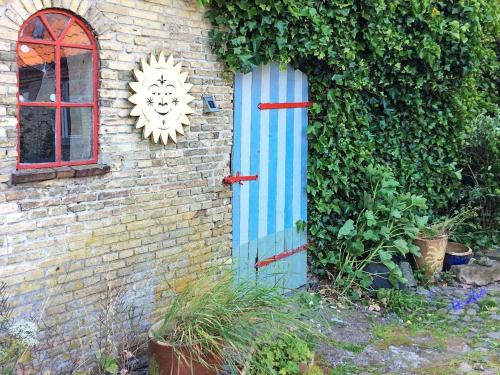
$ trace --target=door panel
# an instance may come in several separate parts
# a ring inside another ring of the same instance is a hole
[[[281,71],[276,63],[258,67],[248,74],[237,74],[235,81],[234,108],[234,140],[232,158],[232,175],[252,176],[258,175],[257,180],[233,184],[233,258],[238,279],[246,278],[267,284],[282,283],[285,288],[295,288],[306,283],[307,263],[305,248],[307,241],[306,231],[297,231],[297,221],[307,221],[307,198],[306,194],[307,164],[307,108],[295,108],[263,110],[259,109],[259,103],[286,103],[307,102],[307,78],[303,73],[290,67]]]

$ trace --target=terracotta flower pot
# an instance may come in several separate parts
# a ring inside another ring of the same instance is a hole
[[[421,256],[415,258],[418,268],[424,271],[426,275],[431,276],[442,270],[445,253],[448,240],[448,234],[433,238],[418,238],[414,239],[414,244],[420,248]]]
[[[212,366],[208,367],[205,366],[195,359],[187,348],[174,348],[171,344],[159,341],[155,337],[155,333],[160,326],[162,322],[158,322],[152,326],[148,334],[149,338],[148,342],[150,357],[150,367],[154,361],[156,367],[159,371],[158,375],[217,375],[217,368],[221,368],[222,362],[220,359],[216,359],[214,356],[208,355],[202,359]]]

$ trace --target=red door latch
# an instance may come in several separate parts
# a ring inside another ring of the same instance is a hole
[[[258,179],[258,175],[252,175],[246,176],[240,175],[240,172],[237,172],[235,176],[228,176],[223,179],[223,182],[227,184],[231,184],[238,183],[242,184],[243,181],[251,181],[256,180]]]

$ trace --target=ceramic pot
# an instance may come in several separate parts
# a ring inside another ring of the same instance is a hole
[[[372,262],[365,267],[363,271],[369,273],[372,278],[372,283],[370,288],[374,290],[383,289],[390,289],[394,288],[393,284],[391,283],[389,278],[390,272],[388,268],[382,264]],[[397,289],[403,289],[403,284],[399,283]]]
[[[157,375],[217,375],[217,368],[221,368],[221,359],[217,360],[214,356],[207,355],[204,359],[212,367],[205,367],[198,361],[191,357],[190,351],[186,348],[174,348],[171,344],[157,340],[154,334],[163,323],[160,321],[152,326],[148,335],[148,343],[150,358],[150,368],[155,367],[159,371]]]
[[[419,269],[425,272],[427,276],[432,276],[436,273],[441,271],[443,267],[443,264],[446,248],[448,241],[448,235],[442,235],[442,236],[430,238],[417,238],[413,240],[414,244],[420,248],[421,256],[414,258]]]
[[[472,250],[467,246],[463,244],[452,242],[448,242],[445,255],[444,262],[443,270],[448,271],[452,265],[459,265],[468,264],[472,256]]]

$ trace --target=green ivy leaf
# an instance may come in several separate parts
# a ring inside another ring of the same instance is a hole
[[[354,224],[353,220],[349,219],[344,224],[340,229],[337,237],[339,238],[351,236],[355,234]]]

